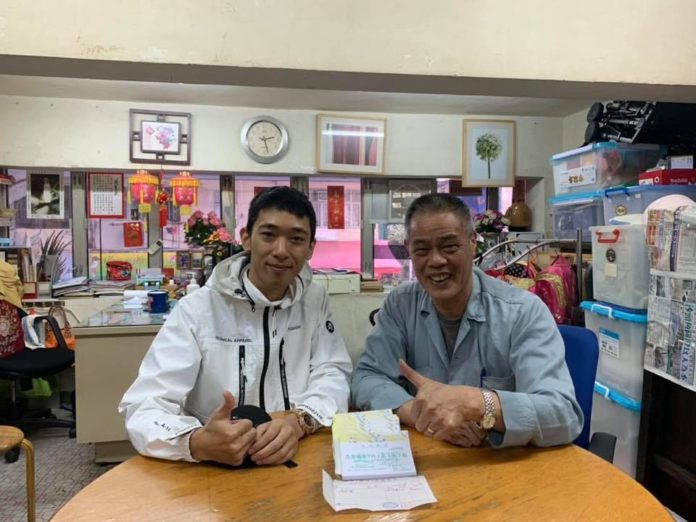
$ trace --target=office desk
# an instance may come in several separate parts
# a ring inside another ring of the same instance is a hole
[[[621,471],[595,456],[573,445],[550,449],[522,448],[495,450],[489,448],[461,449],[411,432],[411,443],[418,472],[426,477],[439,502],[402,512],[341,512],[340,520],[487,520],[552,520],[671,521],[669,514],[649,492]],[[186,521],[251,520],[267,521],[326,519],[336,514],[323,499],[321,487],[321,469],[334,472],[330,432],[326,430],[303,440],[294,459],[298,466],[292,469],[281,466],[234,471],[210,465],[162,461],[137,456],[111,470],[81,491],[55,515],[53,522],[148,520]]]
[[[75,353],[75,372],[77,441],[81,443],[95,443],[95,462],[119,462],[135,454],[126,434],[123,417],[118,414],[117,408],[123,395],[137,375],[142,359],[164,320],[163,314],[150,314],[141,309],[127,310],[121,305],[114,305],[93,315],[73,329],[77,342]]]

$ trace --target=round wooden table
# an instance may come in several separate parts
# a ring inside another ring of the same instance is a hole
[[[483,521],[498,520],[515,521],[524,520],[631,521],[672,521],[667,511],[649,492],[623,472],[590,453],[574,445],[545,449],[527,447],[498,450],[487,448],[462,449],[411,432],[411,442],[418,473],[426,477],[438,502],[408,511],[376,512],[355,511],[334,512],[322,497],[322,469],[334,474],[330,431],[324,431],[303,440],[294,461],[299,465],[295,468],[280,466],[240,470],[229,470],[211,465],[164,461],[137,456],[112,469],[82,490],[55,515],[54,522],[137,520],[141,521],[240,520],[276,521],[317,520],[338,516],[343,520],[452,520]]]

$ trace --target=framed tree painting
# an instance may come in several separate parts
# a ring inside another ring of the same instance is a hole
[[[462,148],[463,152],[462,179],[463,186],[476,187],[490,187],[513,186],[515,178],[515,122],[503,120],[465,120],[463,126],[463,139]]]

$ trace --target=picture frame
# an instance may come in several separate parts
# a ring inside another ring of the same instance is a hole
[[[361,117],[353,117],[325,114],[318,114],[316,118],[316,133],[317,168],[318,172],[339,173],[370,174],[384,174],[385,164],[386,119]]]
[[[191,254],[187,249],[182,251],[176,251],[176,269],[191,269]]]
[[[180,150],[181,126],[178,122],[153,121],[143,120],[140,122],[141,128],[140,135],[141,133],[140,148],[141,152],[159,153],[166,154],[178,154]]]
[[[136,163],[151,163],[162,164],[191,165],[191,113],[167,112],[131,109],[129,135],[130,141],[130,161]]]
[[[88,214],[88,218],[98,218],[121,219],[125,218],[125,206],[124,177],[124,173],[87,172]]]
[[[199,269],[203,268],[203,261],[205,252],[202,250],[198,251],[190,251],[190,268],[195,269]]]
[[[65,215],[65,196],[63,186],[63,176],[62,172],[27,172],[27,218],[32,219],[63,220]]]
[[[516,159],[516,122],[511,120],[464,120],[463,124],[462,159],[462,185],[470,187],[502,187],[513,186],[515,181]]]

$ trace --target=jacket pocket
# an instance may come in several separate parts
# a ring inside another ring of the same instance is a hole
[[[515,379],[514,375],[510,375],[512,376],[504,377],[486,376],[482,378],[483,389],[484,388],[492,390],[511,391],[515,391]]]

